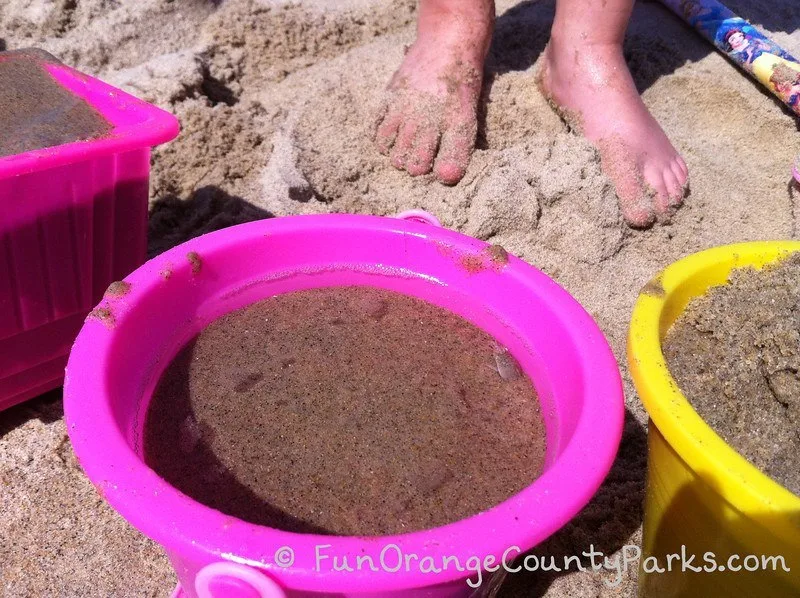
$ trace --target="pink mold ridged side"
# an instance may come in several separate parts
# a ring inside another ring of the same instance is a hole
[[[107,286],[139,266],[146,257],[147,208],[151,146],[173,138],[179,130],[176,118],[129,95],[60,64],[46,63],[45,67],[59,84],[91,104],[114,128],[103,138],[67,144],[0,158],[0,364],[0,410],[61,385],[68,352],[87,314],[102,296]]]
[[[145,148],[52,169],[45,174],[33,173],[0,181],[0,197],[25,198],[25,202],[15,202],[15,209],[5,214],[0,230],[0,329],[0,407],[8,406],[60,385],[69,349],[87,314],[100,299],[109,283],[124,276],[144,261],[146,254],[147,204],[150,149]]]

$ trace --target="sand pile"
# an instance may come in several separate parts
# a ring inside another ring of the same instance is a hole
[[[568,131],[533,85],[533,75],[552,20],[554,1],[499,2],[497,27],[489,59],[478,148],[462,183],[444,188],[428,176],[415,179],[395,170],[373,149],[368,134],[381,89],[400,62],[405,44],[413,41],[414,0],[304,0],[292,3],[273,0],[144,0],[140,2],[11,0],[0,5],[0,44],[12,49],[38,44],[62,60],[171,110],[184,124],[178,140],[153,152],[151,254],[193,236],[238,222],[274,215],[335,211],[386,214],[416,206],[434,212],[445,225],[502,245],[554,277],[594,313],[622,364],[630,412],[619,460],[598,496],[582,515],[539,550],[552,554],[577,554],[593,545],[607,554],[638,541],[644,480],[645,417],[623,364],[628,318],[639,288],[658,270],[681,255],[724,242],[797,236],[799,218],[798,193],[789,188],[789,167],[800,146],[796,120],[656,2],[638,5],[624,49],[646,102],[686,160],[691,172],[691,195],[671,225],[637,233],[622,226],[612,190],[591,147]],[[173,578],[165,558],[103,505],[79,471],[57,458],[67,438],[55,404],[39,403],[0,415],[1,537],[14,539],[1,564],[4,595],[131,595],[162,595]],[[621,587],[609,588],[598,573],[510,575],[502,596],[633,596],[636,571],[629,571]],[[731,7],[773,33],[774,39],[798,56],[800,45],[795,0],[736,0]],[[56,413],[40,418],[35,410],[45,408]],[[52,566],[40,567],[45,550]]]

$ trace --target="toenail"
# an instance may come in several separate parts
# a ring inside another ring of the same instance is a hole
[[[437,177],[440,182],[447,185],[455,185],[464,177],[464,171],[455,167],[448,167],[450,168],[440,169],[437,173]]]

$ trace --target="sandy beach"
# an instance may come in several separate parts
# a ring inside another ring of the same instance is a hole
[[[554,0],[498,1],[498,17],[483,90],[478,146],[464,179],[454,187],[441,186],[431,175],[414,178],[394,169],[373,147],[370,132],[381,92],[414,37],[415,0],[173,0],[53,2],[49,0],[7,0],[0,5],[0,50],[40,46],[66,63],[174,113],[183,125],[178,139],[153,151],[150,200],[149,253],[153,255],[192,237],[230,225],[266,217],[305,213],[346,212],[386,215],[417,207],[437,215],[445,226],[502,246],[550,275],[578,299],[595,318],[612,345],[624,377],[627,407],[625,432],[618,459],[600,491],[579,516],[536,551],[545,555],[578,555],[592,546],[608,555],[640,541],[646,458],[647,416],[631,384],[625,361],[625,343],[630,313],[640,288],[659,270],[679,257],[711,246],[738,241],[799,237],[800,193],[791,184],[790,163],[800,152],[798,119],[656,1],[636,4],[624,50],[643,98],[690,167],[691,193],[671,223],[642,231],[629,229],[622,221],[611,184],[601,170],[596,150],[559,120],[533,82],[538,60],[548,39]],[[66,434],[58,391],[0,414],[0,594],[10,598],[34,596],[168,596],[176,581],[165,555],[106,505],[79,469]],[[505,597],[589,598],[636,595],[636,570],[629,570],[617,586],[611,574],[585,572],[511,574],[497,595]],[[788,51],[800,57],[800,17],[795,0],[726,0],[734,11],[758,25]]]

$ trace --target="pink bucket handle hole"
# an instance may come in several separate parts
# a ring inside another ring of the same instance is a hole
[[[195,577],[195,588],[198,598],[229,598],[219,593],[215,593],[211,587],[216,583],[222,582],[226,579],[241,582],[249,589],[248,595],[256,595],[260,598],[286,598],[286,594],[277,583],[259,571],[248,566],[230,562],[218,562],[205,566]]]
[[[398,213],[395,217],[399,219],[407,220],[431,225],[441,227],[441,222],[433,215],[423,210],[417,209],[411,209]]]

